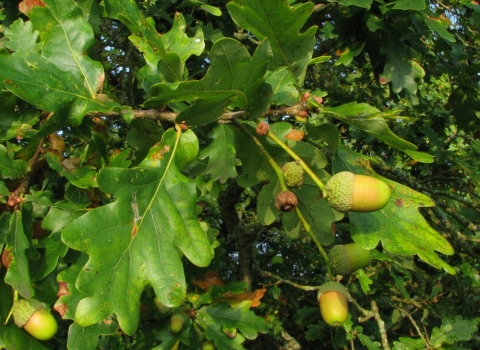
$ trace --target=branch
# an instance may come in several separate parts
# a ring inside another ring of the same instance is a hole
[[[388,341],[386,329],[385,327],[385,323],[382,319],[379,313],[378,307],[375,301],[371,301],[372,312],[374,313],[374,318],[376,321],[381,335],[382,345],[385,350],[390,350],[389,344]]]
[[[429,343],[428,341],[423,334],[411,314],[402,308],[398,308],[398,310],[402,312],[410,321],[417,331],[417,332],[424,342],[425,344],[425,346],[428,350],[430,347]]]
[[[320,289],[320,286],[307,286],[298,284],[289,280],[284,279],[267,271],[258,270],[261,272],[262,276],[274,278],[278,281],[273,285],[277,285],[283,283],[288,284],[296,288],[306,291],[315,291]]]
[[[158,109],[151,109],[147,110],[132,110],[135,119],[151,119],[171,122],[175,122],[175,120],[180,113],[169,111],[165,111]],[[301,111],[308,111],[307,104],[299,103],[295,105],[277,109],[270,109],[261,115],[261,117],[268,117],[277,119],[277,118],[285,116],[292,116],[299,115]],[[232,112],[225,112],[216,120],[220,123],[230,123],[234,120],[239,119],[245,119],[246,115],[246,111],[236,111]],[[120,117],[129,111],[123,110],[120,112],[114,112],[114,111],[105,113],[99,112],[90,112],[85,115],[91,118],[98,117]]]

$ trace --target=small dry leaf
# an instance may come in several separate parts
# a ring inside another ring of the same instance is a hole
[[[251,300],[252,302],[251,306],[252,308],[260,306],[260,301],[266,292],[268,290],[264,288],[265,289],[259,289],[249,293],[244,292],[239,294],[234,294],[228,293],[224,295],[224,297],[216,299],[216,301],[223,302],[227,302],[233,307],[241,302],[245,300]]]
[[[204,275],[197,278],[193,281],[193,284],[204,290],[210,289],[209,288],[214,285],[221,286],[225,285],[222,282],[221,278],[217,276],[217,273],[213,271],[209,271],[211,272],[208,272]]]
[[[295,130],[297,129],[292,129],[290,132],[285,135],[285,137],[288,141],[289,140],[299,141],[303,139],[305,133],[303,131]]]

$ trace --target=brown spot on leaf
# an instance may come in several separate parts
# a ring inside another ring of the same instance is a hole
[[[193,284],[204,290],[210,289],[209,288],[214,285],[221,286],[225,285],[222,282],[221,278],[217,276],[217,273],[213,271],[209,271],[204,275],[197,278],[193,281]]]
[[[41,0],[23,0],[18,6],[21,13],[28,14],[35,6],[39,6],[42,7],[46,6],[44,2]]]
[[[10,265],[13,258],[12,259],[11,249],[4,249],[2,253],[1,260],[3,265],[8,269]]]
[[[165,146],[157,152],[152,154],[152,159],[155,160],[163,159],[163,155],[168,152],[169,152],[170,148],[170,146]]]
[[[59,290],[57,294],[58,297],[60,297],[64,295],[68,295],[69,293],[68,284],[65,282],[64,281],[60,281],[59,283],[58,281],[59,286]]]
[[[403,200],[401,198],[397,198],[395,202],[395,205],[399,208],[403,207]]]
[[[54,305],[53,309],[58,312],[61,316],[63,318],[68,310],[68,306],[66,304],[62,303],[59,303]]]

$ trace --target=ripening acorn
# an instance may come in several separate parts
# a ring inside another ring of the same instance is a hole
[[[170,320],[170,331],[173,333],[180,333],[183,328],[185,321],[185,316],[182,314],[173,314]]]
[[[51,339],[56,334],[58,327],[56,320],[50,312],[44,308],[43,304],[40,301],[33,299],[15,301],[13,308],[13,316],[15,324],[20,328],[24,328],[27,332],[37,339],[44,341]]]
[[[202,350],[215,350],[216,348],[213,341],[209,340],[208,340],[204,342],[202,346]]]
[[[324,321],[329,325],[335,327],[340,327],[346,320],[348,316],[348,292],[344,286],[337,282],[328,282],[321,286],[318,292],[317,297],[319,304],[321,314]]]
[[[362,248],[358,244],[354,243],[343,245],[337,245],[331,248],[328,254],[331,265],[332,271],[335,274],[346,276],[355,271],[364,267],[369,263],[370,259],[370,250]]]
[[[326,197],[331,207],[341,212],[346,212],[350,211],[357,212],[370,212],[379,210],[386,206],[390,198],[390,187],[384,182],[377,178],[369,176],[356,174],[346,171],[335,174],[329,181],[325,187],[324,197]]]

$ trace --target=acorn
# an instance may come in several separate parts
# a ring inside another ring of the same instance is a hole
[[[183,328],[185,321],[185,316],[182,314],[175,314],[171,316],[170,323],[170,331],[175,334],[180,333]]]
[[[40,301],[33,299],[26,300],[18,300],[14,302],[13,309],[13,315],[14,321],[17,326],[26,330],[30,334],[37,339],[44,341],[51,339],[56,333],[58,329],[58,326],[56,321],[52,314],[48,311]]]
[[[208,340],[204,342],[202,346],[202,350],[215,350],[216,348],[213,341],[209,340]]]
[[[370,259],[370,250],[362,248],[358,244],[354,243],[343,245],[337,245],[331,248],[328,254],[329,258],[331,264],[332,272],[337,275],[348,275],[353,272],[364,267],[369,263]]]
[[[324,195],[327,199],[331,207],[340,212],[346,212],[350,211],[357,212],[370,212],[379,210],[386,206],[390,198],[390,187],[384,182],[377,178],[369,176],[356,174],[346,171],[335,174],[329,181],[325,187]]]
[[[329,325],[333,327],[340,327],[346,320],[348,316],[348,292],[344,286],[337,282],[328,282],[322,285],[319,290],[317,295],[317,299],[319,303],[320,310],[323,320]]]
[[[303,183],[303,179],[304,171],[303,167],[295,162],[292,161],[287,163],[282,167],[282,171],[284,175],[286,185],[292,187],[297,187],[302,185]]]
[[[288,191],[282,191],[276,196],[275,201],[275,205],[276,209],[285,212],[294,211],[298,203],[298,199],[294,192]]]

